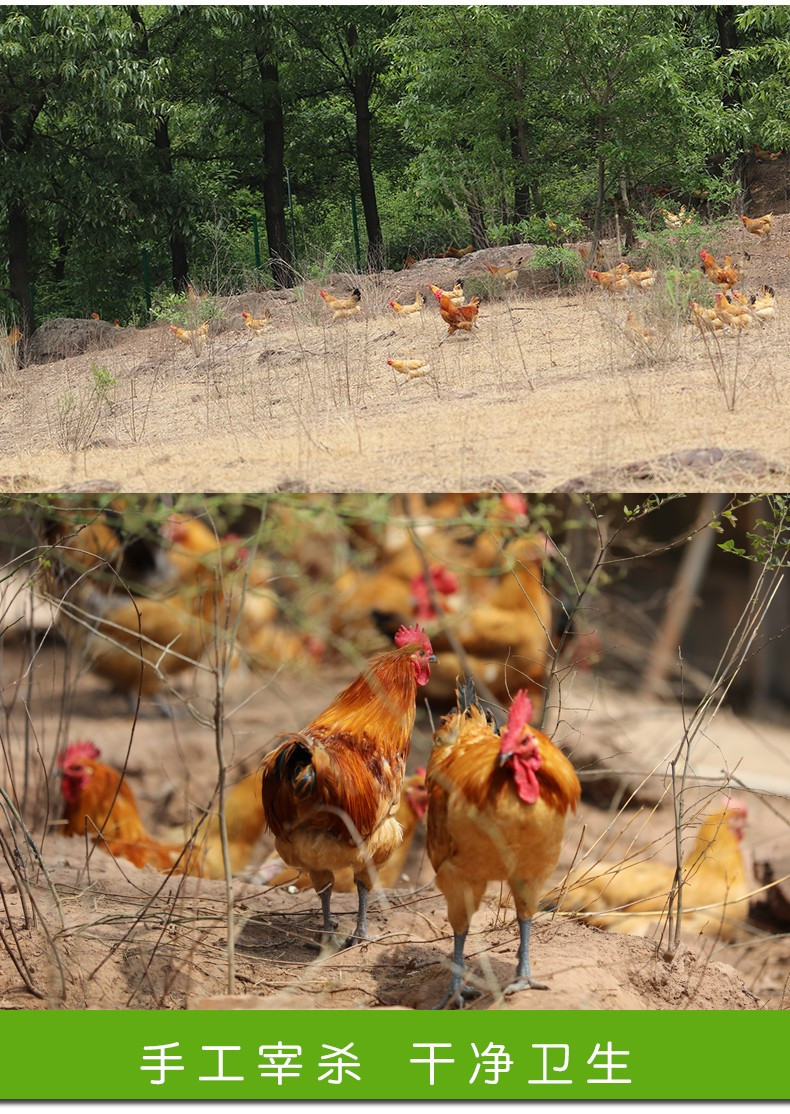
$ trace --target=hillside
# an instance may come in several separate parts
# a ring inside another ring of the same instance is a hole
[[[5,372],[0,381],[0,490],[85,489],[198,491],[290,488],[312,490],[606,489],[744,490],[752,485],[778,490],[790,483],[790,449],[784,400],[790,380],[790,321],[786,309],[790,215],[776,218],[772,241],[756,243],[734,220],[721,249],[753,256],[743,284],[747,293],[767,281],[777,292],[776,320],[733,336],[703,338],[681,311],[669,312],[662,276],[653,291],[614,300],[586,283],[570,293],[551,289],[549,273],[521,270],[516,288],[498,291],[488,277],[476,331],[449,337],[428,287],[465,277],[468,290],[486,283],[485,263],[524,258],[525,269],[534,248],[492,248],[457,260],[424,260],[407,271],[364,276],[333,276],[328,286],[340,295],[359,283],[363,312],[334,324],[313,283],[294,290],[217,299],[225,320],[215,324],[200,355],[178,342],[163,325],[116,329],[95,321],[48,324],[45,362]],[[624,322],[627,307],[652,325],[658,337],[650,349],[633,347]],[[431,375],[408,381],[386,365],[388,356],[429,360]],[[387,306],[390,296],[411,300],[420,289],[428,301],[418,320],[401,320]],[[257,337],[244,328],[241,310],[272,313],[273,327]],[[89,349],[54,360],[67,343]]]

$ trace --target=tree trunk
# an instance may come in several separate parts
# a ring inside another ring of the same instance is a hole
[[[514,223],[528,219],[530,215],[529,170],[529,153],[526,143],[525,125],[523,119],[519,119],[516,124],[510,126],[511,153],[517,163],[516,178],[514,189]]]
[[[69,237],[61,229],[56,233],[57,245],[57,254],[53,263],[53,280],[59,283],[63,281],[65,276],[65,266],[71,242]]]
[[[385,261],[383,237],[378,209],[372,166],[372,154],[370,128],[372,116],[369,105],[368,80],[367,74],[356,74],[354,80],[354,98],[356,125],[355,152],[360,184],[360,194],[365,221],[368,242],[367,263],[369,270],[380,271],[384,269]]]
[[[187,247],[182,235],[176,224],[175,214],[169,221],[169,237],[172,271],[172,281],[174,292],[178,294],[186,291],[189,273]],[[173,170],[168,121],[168,117],[157,117],[155,130],[154,143],[156,149],[159,171],[163,176],[167,184],[167,190],[175,209],[177,200],[174,195]]]
[[[467,203],[467,212],[471,229],[473,246],[476,251],[491,246],[486,233],[483,209],[481,204],[477,198],[471,198]]]
[[[590,254],[593,259],[601,237],[606,178],[605,176],[606,162],[602,149],[605,138],[605,127],[604,118],[601,114],[599,118],[598,141],[598,163],[596,199],[591,250]]]
[[[263,188],[266,230],[271,269],[275,284],[279,287],[291,287],[295,282],[286,219],[285,159],[285,134],[281,92],[277,62],[267,59],[263,51],[258,49],[256,55],[263,91],[264,112],[263,123],[264,149],[264,171]]]
[[[19,326],[25,337],[29,339],[33,330],[33,323],[30,293],[29,226],[26,207],[20,201],[11,201],[8,206],[9,289],[11,298],[19,304]]]
[[[619,205],[620,217],[625,234],[625,249],[627,253],[631,251],[638,245],[638,239],[633,221],[628,194],[627,181],[626,175],[622,174],[620,183],[621,189],[621,199]]]
[[[173,209],[177,208],[173,185],[173,170],[168,121],[167,117],[155,116],[154,144],[156,152],[158,168],[166,184],[165,194],[170,196],[171,205]],[[169,221],[169,241],[171,256],[172,282],[175,293],[183,293],[187,288],[189,269],[186,243],[177,225],[175,216],[170,216]],[[148,29],[137,4],[127,7],[127,13],[140,38],[137,50],[138,54],[147,61],[150,57]]]

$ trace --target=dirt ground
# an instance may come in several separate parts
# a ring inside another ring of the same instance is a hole
[[[35,927],[24,927],[19,895],[0,864],[5,899],[40,999],[26,990],[5,949],[0,954],[0,1008],[221,1008],[227,1005],[228,910],[224,883],[159,875],[95,851],[87,860],[83,842],[57,835],[57,780],[42,776],[66,741],[93,738],[108,762],[121,766],[129,751],[127,772],[150,832],[193,818],[210,801],[217,780],[213,731],[199,719],[210,711],[210,692],[189,689],[193,714],[159,718],[146,703],[135,727],[124,703],[91,674],[65,686],[63,647],[46,643],[29,671],[22,650],[7,646],[2,673],[4,762],[42,858],[38,864],[22,849],[36,905]],[[467,952],[473,977],[481,992],[470,1008],[555,1009],[787,1008],[790,940],[775,929],[749,922],[741,940],[729,945],[710,937],[689,940],[671,962],[663,958],[651,940],[607,933],[546,910],[537,917],[532,950],[533,972],[551,985],[548,992],[526,991],[503,1000],[500,990],[516,968],[517,933],[513,913],[492,886],[469,935]],[[434,887],[419,828],[400,884],[373,904],[370,944],[329,957],[318,956],[319,913],[315,894],[257,884],[254,874],[271,844],[264,836],[249,873],[233,883],[236,996],[231,1004],[245,1008],[429,1008],[444,995],[452,944],[442,897]],[[302,728],[350,678],[348,669],[322,667],[314,673],[282,673],[266,683],[238,669],[230,681],[225,745],[234,780],[254,767],[277,733]],[[601,836],[604,850],[620,830],[648,841],[660,837],[657,856],[671,862],[670,809],[597,807],[585,796],[578,817],[569,825],[556,883],[577,854]],[[584,738],[602,732],[621,704],[633,729],[634,701],[589,679],[580,683],[564,712],[563,736],[572,755]],[[762,793],[749,798],[748,855],[787,838],[787,801]],[[419,715],[409,768],[425,763],[430,745],[430,724]],[[341,892],[332,902],[342,929],[352,929],[357,895]],[[742,751],[764,725],[752,723],[740,731]],[[737,726],[722,736],[722,746],[739,738]],[[26,739],[32,759],[26,778],[23,757]],[[589,789],[587,763],[580,776]],[[777,757],[776,777],[786,772]]]
[[[777,317],[769,325],[707,342],[684,318],[658,317],[657,293],[634,293],[625,304],[585,285],[571,294],[537,288],[524,269],[512,292],[483,299],[476,333],[448,338],[428,283],[450,285],[457,277],[485,279],[485,263],[532,256],[533,248],[492,248],[458,260],[422,261],[408,271],[371,276],[337,276],[330,288],[342,295],[357,281],[362,289],[362,315],[333,324],[314,283],[295,290],[222,299],[227,324],[210,336],[200,356],[181,344],[161,325],[137,329],[97,329],[97,346],[81,354],[0,374],[0,491],[67,490],[315,490],[319,491],[590,490],[780,490],[790,485],[790,430],[786,401],[790,384],[790,319],[786,313],[790,213],[775,218],[772,241],[756,243],[734,220],[721,248],[753,256],[744,287],[748,293],[768,281],[777,293]],[[644,317],[658,333],[652,352],[634,351],[624,322],[627,307]],[[408,382],[385,363],[389,356],[429,360],[431,374]],[[419,289],[428,301],[418,320],[397,319],[387,306],[390,296],[411,302]],[[274,327],[255,338],[243,327],[242,310],[272,313]],[[94,366],[115,381],[99,405],[94,394]]]

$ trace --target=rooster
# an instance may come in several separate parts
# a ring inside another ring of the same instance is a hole
[[[439,303],[440,314],[442,318],[449,327],[447,337],[451,336],[457,331],[464,331],[471,334],[471,330],[475,327],[479,309],[479,298],[475,295],[467,305],[455,306],[449,296],[438,287],[431,285],[430,289]]]
[[[401,800],[395,817],[403,830],[402,841],[389,858],[377,869],[375,883],[385,890],[395,887],[401,878],[418,825],[424,819],[427,809],[427,792],[425,784],[425,768],[421,767],[403,782]],[[272,887],[290,883],[301,891],[311,885],[310,879],[292,868],[287,868],[275,852],[255,874],[254,882]],[[334,892],[350,892],[355,888],[353,871],[350,866],[336,872],[333,887]]]
[[[460,1006],[464,993],[464,946],[472,916],[479,906],[489,880],[507,881],[514,898],[521,933],[516,978],[504,992],[547,988],[532,978],[529,953],[531,923],[543,889],[558,861],[568,809],[574,811],[580,798],[580,785],[572,764],[541,730],[528,726],[533,707],[525,690],[517,692],[501,735],[478,704],[472,682],[458,687],[456,710],[445,717],[435,737],[426,777],[429,794],[427,852],[436,873],[436,883],[447,900],[448,916],[454,935],[453,974],[449,992],[437,1008]]]
[[[348,945],[367,939],[367,902],[372,879],[370,867],[386,862],[402,841],[402,829],[396,818],[415,715],[417,688],[428,683],[431,663],[436,660],[428,637],[420,627],[403,627],[395,635],[395,649],[375,656],[364,671],[302,732],[288,736],[262,763],[262,801],[268,827],[275,836],[275,850],[288,865],[308,873],[322,904],[324,941],[333,942],[330,902],[335,872],[351,865],[359,897],[357,924]]]
[[[710,281],[722,291],[726,292],[738,283],[740,276],[739,271],[733,266],[730,257],[726,257],[723,266],[719,266],[713,254],[703,249],[700,253],[702,271]]]

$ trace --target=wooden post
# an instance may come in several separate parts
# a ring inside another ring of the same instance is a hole
[[[712,529],[703,526],[686,544],[674,584],[670,590],[663,618],[644,673],[641,690],[642,695],[653,695],[660,691],[672,666],[677,662],[679,648],[693,608],[697,592],[708,565],[716,535]],[[697,523],[698,527],[714,519],[726,505],[727,494],[710,494],[703,497],[699,516]]]
[[[150,316],[152,301],[150,276],[149,265],[149,258],[147,249],[143,247],[141,255],[142,263],[143,279],[147,313]]]

